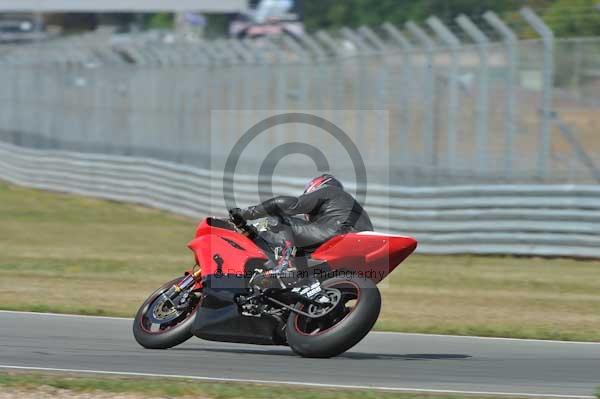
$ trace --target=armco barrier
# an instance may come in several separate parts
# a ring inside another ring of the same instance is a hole
[[[444,187],[397,187],[369,186],[366,208],[378,229],[415,236],[420,243],[418,252],[440,254],[449,253],[542,255],[551,256],[600,257],[600,187],[584,185],[475,185]],[[57,151],[36,150],[0,143],[0,179],[19,185],[141,204],[196,218],[213,213],[224,214],[225,204],[220,190],[214,190],[222,182],[222,175],[206,170],[151,159]],[[256,177],[235,175],[236,200],[243,206],[257,200]],[[282,194],[293,194],[301,191],[303,180],[291,178],[273,178],[274,192]]]

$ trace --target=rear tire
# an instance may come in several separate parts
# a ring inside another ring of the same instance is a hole
[[[334,320],[333,325],[325,328],[320,327],[312,331],[311,320],[304,316],[292,313],[288,319],[286,327],[287,342],[294,352],[303,357],[318,358],[327,358],[336,356],[350,349],[364,338],[371,329],[378,318],[381,306],[381,297],[378,289],[374,282],[369,279],[355,278],[351,279],[335,277],[322,281],[322,288],[331,288],[342,289],[350,298],[353,287],[356,292],[354,308],[341,314],[341,320]],[[302,308],[301,303],[297,308]]]
[[[193,336],[191,331],[195,316],[200,304],[195,305],[191,312],[187,314],[185,319],[165,330],[154,332],[148,331],[143,325],[144,317],[152,304],[162,293],[166,291],[175,284],[183,279],[180,277],[165,284],[156,291],[142,304],[135,317],[133,324],[133,334],[137,342],[146,349],[165,349],[173,347],[186,341]]]

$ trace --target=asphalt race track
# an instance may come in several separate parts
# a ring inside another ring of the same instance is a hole
[[[478,393],[513,394],[558,397],[591,397],[600,383],[600,344],[442,336],[413,334],[372,333],[360,344],[342,356],[332,359],[305,359],[295,356],[288,348],[207,342],[194,338],[179,347],[168,350],[145,350],[138,346],[131,335],[131,320],[126,319],[9,312],[0,312],[0,369],[19,368],[81,371],[138,375],[167,375],[229,380],[371,388],[413,391],[450,391]]]

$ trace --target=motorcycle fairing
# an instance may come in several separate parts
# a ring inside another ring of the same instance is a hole
[[[332,238],[318,248],[312,255],[313,259],[326,262],[332,270],[341,270],[354,272],[361,274],[377,283],[386,277],[390,272],[416,249],[417,241],[410,237],[373,232],[360,232],[340,235]]]
[[[245,316],[240,313],[238,305],[232,302],[235,294],[244,292],[247,286],[246,279],[235,275],[224,275],[222,276],[209,276],[204,281],[202,302],[197,312],[192,329],[193,334],[202,339],[214,341],[244,343],[262,345],[277,345],[283,343],[277,332],[279,325],[276,319],[264,316],[256,317]]]
[[[202,270],[203,277],[214,275],[231,275],[244,276],[248,274],[247,266],[250,264],[263,264],[268,258],[262,249],[257,246],[254,242],[247,237],[231,229],[223,222],[217,222],[218,219],[206,218],[199,226],[196,232],[196,236],[187,246],[194,252],[196,259]]]
[[[201,307],[198,312],[192,328],[192,333],[199,338],[212,341],[242,343],[261,345],[282,345],[285,341],[276,333],[279,326],[276,320],[265,316],[257,317],[253,317],[241,315],[238,305],[229,303],[231,304],[215,309]]]

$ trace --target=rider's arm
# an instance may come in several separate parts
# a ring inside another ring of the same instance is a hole
[[[243,216],[245,219],[252,220],[268,216],[269,215],[282,215],[280,214],[291,216],[301,214],[311,213],[314,210],[321,204],[322,199],[318,190],[311,193],[302,195],[300,197],[286,196],[280,196],[269,199],[258,205],[250,207],[242,211]]]

